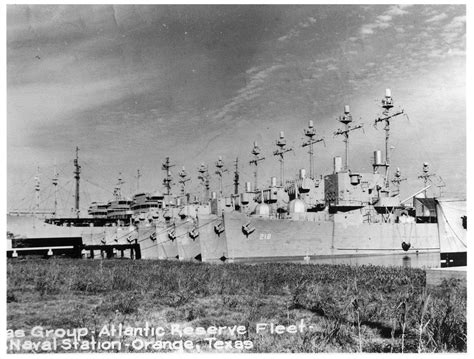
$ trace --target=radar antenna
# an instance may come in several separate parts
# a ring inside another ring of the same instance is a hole
[[[439,195],[441,198],[442,194],[442,188],[447,186],[446,185],[442,177],[434,173],[430,173],[429,170],[429,163],[425,162],[424,161],[423,166],[422,174],[418,176],[419,179],[423,179],[425,187],[426,187],[428,182],[430,182],[436,186],[439,190]],[[433,176],[436,180],[437,184],[431,179]],[[424,193],[426,199],[426,189]]]
[[[345,162],[344,168],[347,172],[349,169],[349,132],[362,128],[363,124],[355,125],[352,127],[349,125],[352,121],[352,116],[350,112],[350,108],[349,105],[344,105],[344,114],[338,118],[339,122],[343,123],[346,127],[343,129],[338,129],[334,134],[335,136],[340,135],[344,135],[345,151],[345,159],[344,164]]]
[[[385,165],[384,163],[385,171],[385,185],[387,189],[389,186],[389,178],[390,156],[389,148],[390,130],[390,120],[395,117],[403,114],[406,116],[403,109],[399,110],[395,112],[391,113],[392,108],[394,107],[393,100],[391,96],[391,90],[387,88],[385,92],[385,97],[381,100],[383,111],[382,116],[375,119],[374,126],[376,126],[380,121],[385,123],[384,131],[385,129]]]
[[[422,174],[418,176],[418,178],[423,180],[424,184],[425,188],[426,187],[428,182],[432,182],[430,178],[436,175],[435,173],[430,173],[429,164],[428,162],[424,162],[423,165]],[[425,199],[427,195],[427,191],[425,189],[424,193]]]
[[[167,193],[165,194],[170,195],[171,193],[171,187],[173,179],[172,178],[170,168],[176,166],[173,164],[171,164],[169,157],[166,157],[166,159],[164,163],[162,165],[162,170],[166,171],[166,176],[163,180],[163,184],[165,187],[167,191]]]
[[[286,146],[286,140],[284,136],[284,132],[280,130],[280,136],[278,140],[276,142],[277,150],[275,150],[273,154],[276,156],[279,156],[280,166],[280,186],[283,186],[284,178],[284,155],[286,152],[293,151],[293,148],[289,147]]]
[[[426,185],[428,182],[432,182],[430,178],[436,175],[435,173],[430,173],[429,164],[428,162],[424,162],[423,165],[422,174],[418,176],[418,178],[423,180],[425,188],[423,192],[424,196],[424,198],[427,198],[427,189],[430,187]],[[425,210],[425,206],[426,205],[422,204],[422,211],[424,214]]]
[[[123,173],[119,172],[118,180],[116,185],[114,189],[114,198],[115,200],[119,200],[122,199],[122,194],[121,190],[122,184],[126,183],[122,180],[122,174]]]
[[[177,174],[180,178],[178,182],[181,184],[181,192],[182,196],[185,196],[186,192],[185,193],[185,188],[186,182],[190,181],[191,180],[188,175],[187,171],[186,171],[184,166],[183,166],[181,171]]]
[[[308,128],[304,130],[304,135],[309,138],[308,139],[307,141],[303,142],[302,147],[306,147],[309,146],[309,152],[308,150],[310,162],[310,179],[314,179],[315,174],[314,173],[314,144],[325,140],[322,138],[314,138],[316,135],[316,133],[313,122],[311,119],[309,122]]]
[[[255,140],[254,142],[254,146],[251,152],[251,153],[254,157],[253,159],[249,161],[249,164],[253,164],[255,165],[254,176],[254,181],[255,181],[254,185],[254,189],[257,190],[258,186],[258,162],[262,161],[266,158],[264,156],[260,156],[261,151]]]
[[[397,196],[400,192],[400,183],[407,180],[407,178],[402,178],[402,174],[401,173],[400,168],[397,168],[393,178],[391,181],[396,187],[396,194]]]

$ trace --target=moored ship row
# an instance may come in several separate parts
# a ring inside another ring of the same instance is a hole
[[[92,257],[96,251],[111,247],[115,250],[106,252],[111,257],[121,245],[134,245],[135,255],[144,258],[194,260],[209,262],[316,261],[387,264],[387,258],[397,258],[393,264],[399,264],[402,259],[429,256],[431,266],[448,265],[465,265],[467,247],[466,238],[467,222],[465,200],[434,198],[428,196],[430,178],[429,165],[425,163],[420,178],[424,185],[410,197],[401,200],[399,192],[400,183],[405,180],[398,169],[391,174],[389,156],[390,122],[404,114],[403,110],[394,110],[391,92],[387,89],[382,105],[383,113],[375,122],[385,125],[385,159],[381,151],[374,151],[373,171],[367,173],[352,171],[349,166],[349,135],[364,125],[354,123],[348,105],[338,121],[344,126],[335,132],[334,136],[342,136],[345,143],[345,155],[334,157],[333,173],[316,177],[313,161],[314,145],[323,140],[317,136],[312,120],[304,132],[306,140],[301,147],[308,147],[310,156],[309,174],[302,168],[297,178],[285,179],[285,154],[291,150],[282,131],[276,143],[277,149],[273,154],[280,160],[280,182],[273,176],[268,187],[258,186],[258,165],[264,158],[255,142],[249,163],[254,167],[254,185],[246,181],[243,192],[239,192],[239,174],[237,164],[234,179],[234,193],[224,196],[222,188],[223,161],[220,157],[216,164],[216,173],[219,177],[219,192],[209,193],[209,170],[202,164],[198,174],[205,191],[204,199],[191,199],[185,187],[189,178],[184,168],[179,174],[180,194],[172,194],[171,164],[169,158],[163,163],[165,192],[137,193],[131,199],[123,198],[120,188],[121,179],[114,191],[114,199],[107,203],[92,203],[89,212],[90,218],[70,220],[53,218],[42,221],[31,217],[27,220],[19,216],[8,216],[8,230],[12,239],[12,250],[39,238],[77,238],[81,254]]]

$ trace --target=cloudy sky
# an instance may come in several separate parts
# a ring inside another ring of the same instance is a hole
[[[392,167],[399,167],[408,180],[402,184],[402,194],[408,195],[423,186],[418,177],[425,160],[447,185],[442,191],[451,196],[466,196],[466,93],[466,10],[464,5],[380,5],[226,6],[102,5],[84,6],[62,5],[8,5],[7,10],[7,164],[8,205],[10,209],[31,205],[36,168],[40,168],[41,184],[46,197],[55,162],[60,174],[60,187],[66,191],[64,198],[72,206],[72,163],[75,147],[80,146],[85,208],[90,200],[109,200],[118,176],[122,172],[124,194],[131,195],[137,190],[136,171],[141,170],[140,188],[148,191],[163,190],[161,164],[168,155],[176,165],[174,174],[184,165],[191,176],[190,190],[198,193],[197,166],[206,162],[214,172],[214,163],[220,155],[230,170],[235,157],[239,158],[242,181],[252,181],[253,171],[248,163],[253,142],[257,141],[266,157],[259,174],[262,183],[279,174],[279,163],[272,154],[280,131],[284,130],[288,143],[296,149],[286,157],[286,173],[290,176],[309,164],[307,150],[301,147],[304,129],[310,119],[326,143],[316,145],[316,173],[325,175],[332,170],[332,158],[344,152],[343,139],[332,135],[340,126],[336,119],[349,103],[355,122],[364,123],[365,132],[356,131],[351,134],[350,168],[354,171],[371,171],[372,151],[384,148],[384,131],[373,127],[374,119],[381,113],[380,102],[387,87],[391,88],[396,105],[405,110],[409,119],[400,117],[392,122]],[[232,191],[232,175],[224,174],[224,190]],[[212,189],[217,191],[217,181],[213,175]]]

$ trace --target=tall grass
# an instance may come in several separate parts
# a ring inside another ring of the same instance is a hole
[[[454,281],[446,282],[437,288],[425,289],[425,271],[418,269],[391,267],[335,265],[264,264],[253,265],[233,264],[220,265],[150,260],[135,261],[123,260],[78,260],[53,258],[48,259],[8,260],[7,277],[8,329],[24,329],[35,325],[72,327],[79,324],[93,328],[115,321],[125,323],[143,323],[148,320],[162,321],[164,325],[175,322],[187,322],[194,326],[243,324],[252,329],[258,320],[290,325],[301,319],[315,324],[316,330],[294,335],[273,336],[257,334],[251,330],[246,336],[253,341],[257,352],[466,352],[466,289]]]

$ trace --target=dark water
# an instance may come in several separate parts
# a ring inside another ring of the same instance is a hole
[[[421,253],[423,254],[409,253],[411,254],[382,255],[360,256],[352,256],[332,258],[311,258],[308,263],[317,264],[339,264],[362,265],[398,266],[417,268],[427,268],[440,267],[440,253]]]
[[[238,260],[234,262],[251,264],[254,263],[270,263],[287,262],[305,264],[337,264],[360,265],[398,266],[417,268],[433,268],[440,267],[440,252],[436,253],[422,253],[420,254],[412,253],[385,255],[356,255],[338,256],[330,257],[326,256],[322,257],[312,257],[308,258],[300,257],[282,257],[250,258]],[[100,251],[95,251],[94,259],[102,259]],[[124,257],[129,258],[127,249]],[[117,253],[117,258],[120,258],[120,253]],[[220,261],[218,263],[223,264]]]
[[[331,257],[327,256],[315,257],[278,257],[242,258],[234,262],[253,264],[251,263],[272,263],[285,262],[307,264],[336,264],[359,265],[397,266],[416,268],[431,268],[440,267],[440,253],[426,253],[418,254],[414,253],[375,255],[353,255],[335,256]]]

